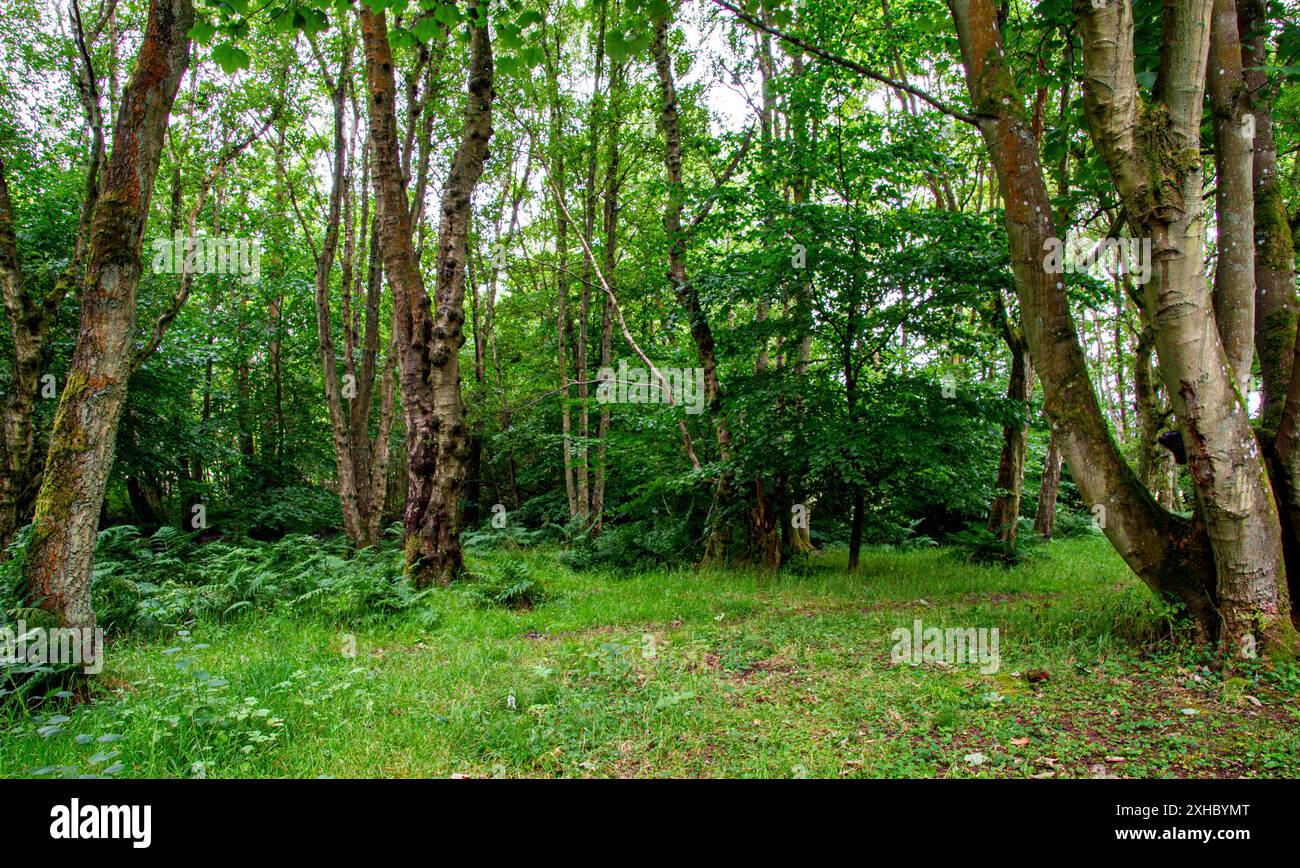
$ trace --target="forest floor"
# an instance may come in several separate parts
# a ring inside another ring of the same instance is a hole
[[[1300,668],[1256,662],[1227,680],[1206,667],[1201,652],[1170,636],[1161,609],[1100,538],[1057,541],[1017,568],[976,567],[945,550],[869,550],[857,575],[846,575],[842,551],[816,556],[807,571],[773,577],[742,571],[655,571],[626,576],[569,571],[549,551],[495,552],[489,559],[521,558],[549,597],[523,612],[485,606],[458,590],[434,591],[435,623],[385,619],[349,627],[275,610],[192,624],[177,638],[110,637],[109,665],[86,696],[62,696],[31,710],[10,703],[0,714],[0,776],[89,774],[116,765],[117,777],[719,776],[810,777],[1300,777]],[[911,633],[918,618],[924,627],[998,628],[1000,666],[892,663],[896,628]]]

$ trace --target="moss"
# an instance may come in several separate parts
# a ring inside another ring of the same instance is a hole
[[[1018,91],[1003,59],[990,53],[981,74],[977,92],[983,95],[977,108],[977,114],[995,117],[1005,117],[1014,118],[1024,123],[1029,123],[1029,118],[1022,95]]]
[[[1257,252],[1269,268],[1285,273],[1295,268],[1295,256],[1287,214],[1279,186],[1273,184],[1260,193],[1256,201],[1255,221],[1256,225]],[[1262,237],[1263,243],[1258,242]]]
[[[68,373],[68,379],[53,422],[46,464],[47,473],[57,472],[65,462],[65,456],[86,451],[90,448],[88,434],[77,418],[76,409],[80,398],[90,385],[83,372],[73,369]],[[42,485],[35,503],[33,545],[37,545],[48,536],[54,526],[65,523],[69,517],[75,496],[75,485]]]
[[[1264,415],[1260,423],[1261,431],[1266,432],[1270,438],[1275,437],[1280,424],[1285,404],[1284,398],[1289,382],[1297,325],[1297,311],[1289,305],[1265,315],[1263,332],[1257,348],[1266,388],[1269,389],[1270,399],[1264,408]]]
[[[1261,616],[1257,618],[1257,632],[1262,637],[1263,655],[1273,662],[1284,662],[1300,657],[1300,635],[1292,623],[1288,614],[1273,616]],[[1290,611],[1284,594],[1282,601],[1284,611]]]
[[[1201,171],[1201,156],[1197,147],[1179,148],[1172,130],[1172,123],[1168,107],[1162,103],[1142,100],[1139,107],[1139,115],[1134,135],[1140,165],[1138,169],[1143,178],[1138,188],[1133,191],[1127,204],[1137,226],[1144,226],[1153,221],[1166,222],[1175,219],[1184,213],[1186,205],[1183,194],[1183,185],[1188,175]]]

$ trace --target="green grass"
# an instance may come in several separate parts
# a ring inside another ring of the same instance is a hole
[[[975,567],[942,550],[868,552],[857,575],[845,574],[842,552],[816,556],[806,573],[773,577],[745,571],[659,571],[627,576],[569,572],[547,551],[493,554],[496,566],[515,558],[546,593],[535,609],[512,610],[489,605],[470,587],[433,592],[438,619],[401,617],[347,626],[280,607],[191,623],[186,634],[163,642],[128,636],[111,641],[107,669],[85,696],[54,698],[31,710],[11,702],[0,714],[0,776],[92,774],[119,763],[118,777],[502,776],[1025,777],[1292,777],[1300,775],[1300,671],[1256,663],[1226,682],[1170,625],[1166,614],[1103,541],[1094,538],[1056,542],[1015,570]],[[891,664],[894,628],[910,628],[916,617],[928,626],[999,628],[1001,668],[988,675],[971,665]]]

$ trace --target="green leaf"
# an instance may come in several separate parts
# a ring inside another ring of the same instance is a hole
[[[314,9],[308,9],[303,13],[304,21],[302,28],[307,34],[316,34],[321,33],[329,29],[329,19],[322,10]]]
[[[399,27],[389,30],[388,38],[391,48],[396,49],[413,48],[417,43],[417,39],[408,29]]]
[[[250,58],[244,51],[228,43],[222,43],[213,48],[212,58],[222,69],[227,75],[232,74],[241,69],[247,68],[250,64]]]
[[[539,44],[531,43],[524,47],[520,54],[520,59],[527,68],[531,69],[541,65],[544,60],[544,53],[542,48]]]
[[[518,28],[508,24],[498,27],[496,35],[498,44],[504,49],[508,51],[515,51],[522,48],[523,42],[522,37]]]
[[[272,32],[277,33],[289,33],[295,31],[295,17],[296,13],[290,10],[278,7],[274,7],[268,13]]]
[[[630,44],[625,40],[621,32],[617,30],[613,30],[607,35],[606,44],[606,51],[609,57],[616,63],[622,63],[628,58],[631,48]]]
[[[190,29],[187,35],[191,39],[201,44],[207,44],[216,32],[216,26],[201,20],[196,20],[194,24]]]
[[[462,20],[462,15],[460,11],[456,6],[449,4],[443,4],[436,9],[434,13],[434,19],[439,22],[450,28],[454,27]]]
[[[439,24],[435,18],[429,17],[423,17],[416,21],[411,29],[416,38],[422,43],[428,44],[438,32]]]

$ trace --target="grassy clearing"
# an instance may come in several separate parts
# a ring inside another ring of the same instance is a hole
[[[869,552],[857,576],[844,574],[842,554],[818,556],[805,575],[765,576],[743,571],[654,571],[638,575],[576,574],[559,565],[550,551],[495,552],[479,568],[517,559],[548,596],[533,609],[510,610],[486,604],[472,587],[435,591],[430,600],[437,618],[400,616],[352,626],[277,608],[197,621],[169,642],[127,636],[111,643],[108,669],[88,697],[55,698],[30,711],[12,703],[0,714],[0,776],[89,774],[120,764],[117,776],[481,776],[1290,777],[1300,775],[1300,670],[1258,664],[1226,681],[1171,631],[1165,614],[1101,539],[1058,541],[1017,570],[972,566],[941,550]],[[927,626],[999,628],[1001,668],[986,675],[975,665],[891,664],[892,632],[918,618]]]

